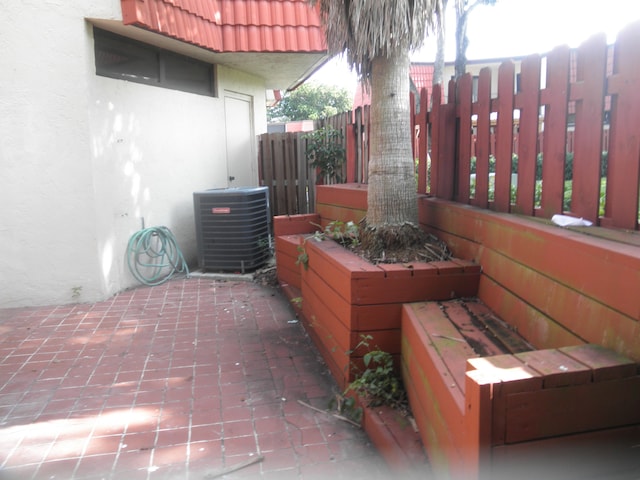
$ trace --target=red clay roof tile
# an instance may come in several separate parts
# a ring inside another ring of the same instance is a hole
[[[137,26],[217,52],[323,52],[327,50],[324,35],[317,9],[310,7],[306,0],[121,0],[124,24]]]

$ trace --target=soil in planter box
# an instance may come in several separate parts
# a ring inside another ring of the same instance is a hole
[[[354,246],[344,245],[363,258],[374,264],[383,263],[402,263],[444,261],[449,260],[452,256],[446,244],[434,235],[427,233],[416,227],[409,224],[391,227],[385,227],[383,231],[369,228],[362,222],[360,232],[360,243]]]

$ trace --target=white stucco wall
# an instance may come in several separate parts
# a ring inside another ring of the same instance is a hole
[[[222,98],[214,98],[95,76],[92,27],[84,18],[121,19],[120,0],[57,0],[12,2],[0,0],[2,11],[0,19],[0,308],[100,300],[137,283],[126,268],[125,253],[128,240],[144,221],[146,227],[164,225],[173,231],[186,258],[194,263],[196,254],[192,191],[226,186],[225,128]],[[218,71],[218,89],[232,88],[254,98],[256,134],[266,131],[264,83],[258,78],[220,67]]]

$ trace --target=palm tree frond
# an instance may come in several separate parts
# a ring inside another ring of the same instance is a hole
[[[389,57],[398,51],[418,48],[422,43],[428,30],[434,29],[435,23],[435,15],[442,3],[438,0],[311,0],[312,5],[319,4],[322,19],[325,26],[328,46],[330,53],[347,52],[347,61],[365,81],[371,73],[371,59],[380,56]]]

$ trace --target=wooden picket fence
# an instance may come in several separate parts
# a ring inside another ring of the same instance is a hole
[[[640,21],[621,32],[613,47],[607,46],[605,35],[594,36],[573,52],[567,47],[558,47],[545,56],[531,55],[523,60],[518,78],[513,63],[507,60],[500,67],[497,79],[491,77],[491,69],[483,69],[479,74],[477,100],[472,102],[472,79],[469,74],[449,83],[446,103],[440,84],[431,92],[421,91],[418,112],[411,99],[418,192],[497,211],[547,218],[560,212],[589,220],[600,226],[638,231],[640,180],[640,56],[636,53],[640,40]],[[293,152],[301,152],[300,138],[287,133],[283,138],[261,136],[260,161],[262,184],[271,186],[273,211],[283,213],[305,213],[313,210],[313,174],[307,171],[299,157],[293,161]],[[344,175],[347,182],[367,183],[369,108],[364,107],[328,120],[329,124],[344,131],[347,158]],[[565,170],[568,152],[573,156],[568,180]],[[491,98],[492,84],[497,80],[497,97]]]

